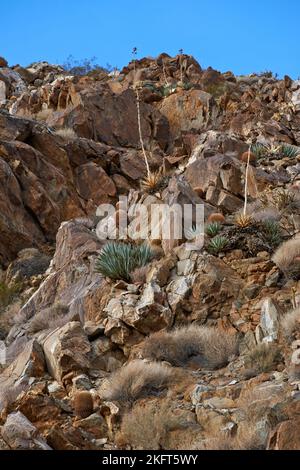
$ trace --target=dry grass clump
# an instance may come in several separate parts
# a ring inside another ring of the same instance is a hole
[[[15,283],[11,285],[9,285],[3,282],[0,282],[0,308],[1,310],[6,308],[9,304],[11,304],[16,297],[20,292],[22,287],[20,283]]]
[[[146,282],[146,278],[149,271],[149,263],[148,265],[137,268],[132,272],[130,274],[131,281],[135,284],[139,284],[138,285],[147,283]]]
[[[134,360],[116,371],[101,387],[100,390],[101,397],[106,400],[113,401],[117,401],[122,403],[131,405],[135,401],[142,398],[159,394],[170,385],[174,377],[174,373],[170,367],[157,363],[148,363],[141,360]]]
[[[49,108],[45,108],[38,112],[35,116],[36,120],[44,122],[48,120],[52,115],[54,111],[54,110]]]
[[[300,235],[286,241],[279,246],[273,256],[272,260],[286,276],[288,278],[298,278],[300,275]]]
[[[194,325],[186,326],[169,332],[163,331],[155,333],[148,337],[144,343],[142,353],[144,357],[152,360],[167,361],[175,366],[183,366],[188,365],[211,369],[219,368],[225,366],[229,361],[231,357],[237,353],[237,340],[236,335],[229,334],[226,332],[217,328]]]
[[[265,372],[269,372],[276,369],[277,365],[282,359],[279,347],[275,344],[271,343],[261,343],[256,346],[245,356],[244,360],[244,364],[247,371],[253,373],[254,375],[259,374]]]
[[[297,339],[298,333],[300,338],[300,307],[299,307],[294,310],[281,317],[281,327],[283,334],[284,337],[290,342],[291,342],[295,339]]]
[[[69,308],[66,306],[59,303],[54,304],[54,305],[44,309],[35,314],[33,318],[30,321],[28,327],[28,333],[36,333],[43,330],[52,329],[62,326],[68,322],[70,318],[70,315],[68,315]]]
[[[22,302],[20,300],[16,300],[8,306],[5,310],[0,313],[0,332],[1,330],[0,340],[3,333],[4,337],[8,334],[10,329],[14,323],[15,318],[18,314],[22,306]]]
[[[167,400],[162,403],[153,402],[139,403],[134,406],[131,411],[125,414],[122,421],[120,431],[117,437],[118,444],[122,446],[129,445],[134,449],[139,450],[152,450],[168,448],[168,438],[173,431],[185,430],[185,433],[189,434],[189,431],[196,425],[188,421],[185,415],[181,413],[176,413],[177,410],[173,410],[171,401]],[[180,446],[179,448],[184,448]]]
[[[69,128],[65,127],[57,130],[55,130],[54,134],[59,136],[65,139],[66,140],[73,140],[77,138],[77,135],[75,131],[71,128]]]
[[[243,428],[242,432],[239,432],[235,437],[227,436],[220,436],[213,438],[206,439],[206,440],[199,443],[200,445],[192,448],[191,450],[264,450],[266,446],[259,435],[255,427],[255,424],[249,423],[249,426]]]

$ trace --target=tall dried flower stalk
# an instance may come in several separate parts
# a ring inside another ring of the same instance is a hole
[[[147,177],[149,177],[151,173],[144,145],[142,134],[141,120],[140,105],[140,98],[138,88],[139,87],[135,86],[136,100],[137,109],[138,125],[139,138],[143,155],[144,158],[147,171]],[[136,61],[137,49],[135,46],[132,51],[134,66],[134,76],[136,73]]]

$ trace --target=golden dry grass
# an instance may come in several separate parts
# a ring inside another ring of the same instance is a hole
[[[295,336],[298,331],[300,335],[300,307],[299,307],[294,310],[281,317],[281,327],[283,335],[289,342],[296,338]]]
[[[298,235],[293,238],[282,243],[277,249],[274,254],[272,258],[273,261],[279,268],[288,278],[298,276],[300,273],[300,261],[296,258],[300,257],[300,236]]]
[[[171,444],[172,448],[181,449],[189,449],[196,431],[199,434],[200,426],[190,420],[188,415],[183,412],[179,409],[174,409],[169,399],[160,402],[155,400],[139,403],[134,406],[131,411],[127,412],[124,416],[122,420],[120,431],[117,438],[118,444],[123,445],[130,445],[133,449],[138,450],[142,449],[146,450],[169,449]]]
[[[271,343],[260,343],[251,350],[247,354],[244,359],[244,362],[246,370],[253,372],[253,375],[274,370],[276,370],[277,365],[281,359],[280,349],[279,349],[278,345]]]
[[[52,329],[62,326],[67,323],[70,319],[70,315],[68,315],[68,307],[59,303],[55,303],[55,304],[51,306],[40,311],[33,316],[29,323],[28,328],[29,333],[35,333],[43,330]]]
[[[65,139],[66,140],[73,140],[77,138],[77,135],[75,131],[71,128],[69,128],[65,127],[57,130],[54,132],[55,134]]]
[[[142,360],[134,360],[122,367],[112,374],[110,378],[105,381],[100,388],[100,395],[104,400],[115,401],[128,405],[133,404],[137,399],[149,396],[154,396],[159,394],[168,387],[172,383],[175,376],[174,372],[171,367],[157,363],[149,363]]]

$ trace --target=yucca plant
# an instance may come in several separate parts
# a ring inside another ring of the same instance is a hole
[[[273,220],[267,220],[263,222],[262,221],[262,226],[264,235],[266,239],[271,245],[276,246],[280,244],[281,242],[280,226],[278,222]]]
[[[287,144],[283,144],[280,149],[281,153],[284,157],[293,158],[295,158],[298,154],[299,156],[299,148],[295,146]]]
[[[261,159],[267,156],[268,151],[267,147],[263,144],[259,143],[256,143],[251,145],[251,152],[256,156],[257,160]]]
[[[117,242],[108,242],[103,248],[96,262],[96,271],[102,274],[103,276],[108,277],[114,280],[121,279],[127,282],[130,282],[130,273],[134,271],[135,269],[146,265],[152,258],[152,253],[151,248],[147,245],[134,245]]]
[[[213,254],[217,254],[223,251],[227,246],[229,242],[229,241],[226,237],[217,235],[211,240],[208,246],[208,251]]]
[[[153,172],[150,171],[144,179],[142,180],[141,185],[142,189],[143,189],[147,191],[155,192],[157,188],[158,188],[161,181],[162,177],[161,171]]]
[[[193,240],[195,239],[203,233],[203,232],[200,226],[192,225],[188,230],[187,228],[186,234],[186,238],[189,240]]]
[[[245,228],[249,226],[253,223],[253,218],[249,215],[242,213],[241,213],[237,215],[235,219],[235,224],[241,228]]]
[[[217,235],[220,232],[221,228],[221,224],[218,222],[212,222],[208,224],[205,230],[206,234],[211,237],[213,237]]]

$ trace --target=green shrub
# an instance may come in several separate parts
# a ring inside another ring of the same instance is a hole
[[[138,245],[140,246],[116,242],[110,242],[105,245],[98,258],[96,264],[96,271],[100,273],[104,276],[108,277],[114,280],[121,279],[125,280],[126,282],[130,282],[130,273],[136,269],[146,265],[152,258],[152,253],[151,248],[147,245]]]

